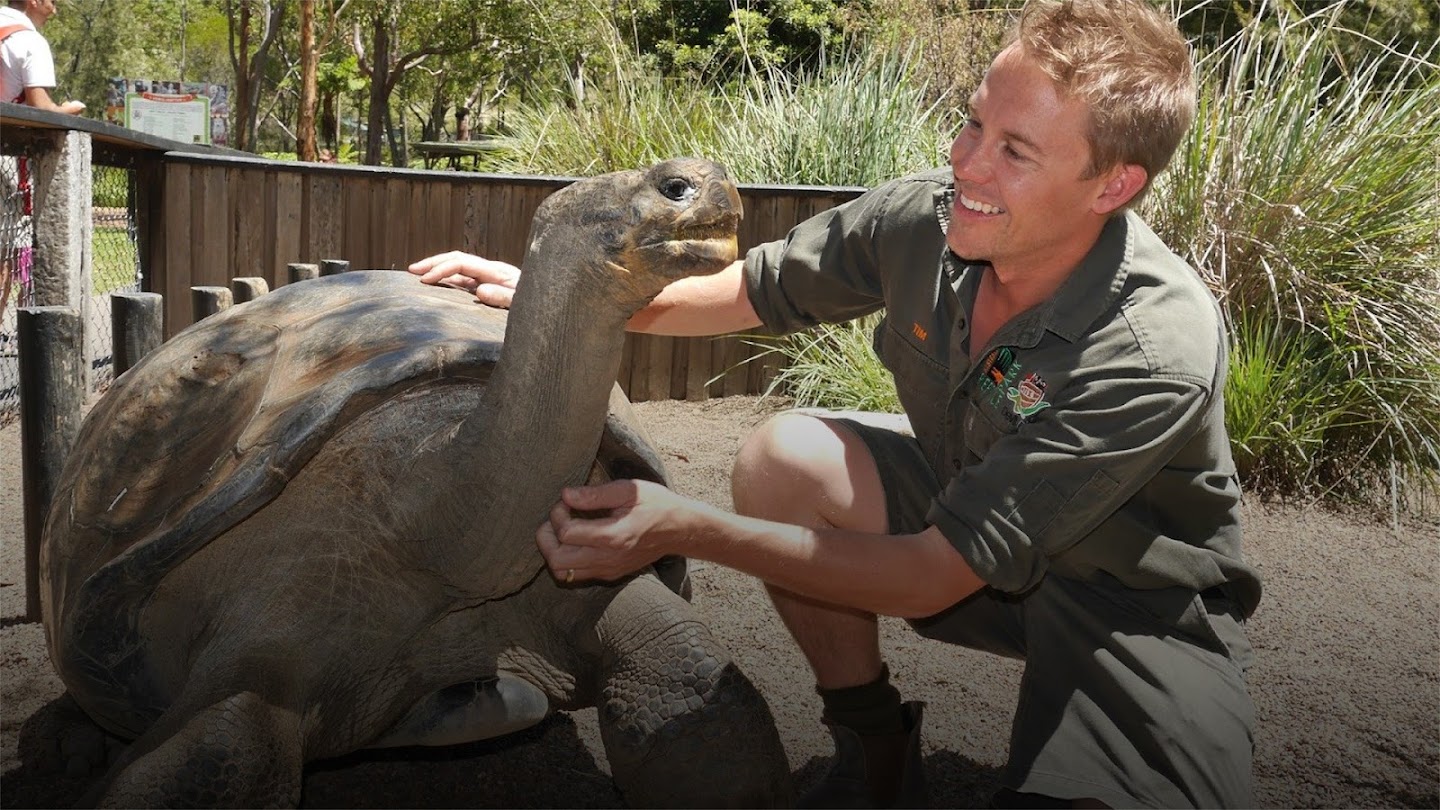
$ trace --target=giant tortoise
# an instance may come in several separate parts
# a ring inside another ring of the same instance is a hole
[[[120,806],[295,805],[304,762],[374,747],[451,744],[497,736],[537,723],[551,710],[595,706],[615,784],[632,805],[773,804],[789,801],[789,769],[768,707],[690,605],[651,571],[618,583],[571,587],[546,573],[533,536],[563,486],[626,476],[663,480],[662,464],[644,440],[617,385],[625,322],[671,280],[718,270],[735,257],[740,201],[722,166],[681,159],[580,181],[552,195],[537,211],[510,315],[481,306],[460,290],[424,286],[404,272],[358,272],[291,285],[202,321],[180,333],[120,378],[88,416],[58,487],[44,535],[42,598],[50,655],[70,694],[104,729],[134,739],[89,798]]]

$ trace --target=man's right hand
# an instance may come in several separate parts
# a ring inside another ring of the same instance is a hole
[[[485,259],[476,255],[459,251],[450,251],[419,260],[408,267],[409,272],[420,276],[422,282],[430,284],[442,284],[473,292],[479,302],[498,308],[509,308],[520,276],[520,269],[508,263]]]

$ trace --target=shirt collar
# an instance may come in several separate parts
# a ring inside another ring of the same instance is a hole
[[[33,21],[23,11],[11,7],[7,5],[0,5],[0,23],[7,27],[16,24],[22,25],[32,31],[37,31]]]
[[[1141,224],[1134,212],[1127,211],[1108,220],[1094,245],[1076,269],[1050,298],[1020,316],[1020,322],[1015,324],[1019,344],[1031,346],[1038,342],[1041,331],[1047,329],[1072,342],[1087,330],[1119,297],[1126,281],[1133,256],[1136,230]],[[934,193],[934,206],[941,233],[947,232],[951,221],[955,192],[953,184],[947,184]],[[966,269],[985,268],[985,264],[969,263],[957,257],[946,248],[945,264],[952,287],[959,293],[960,281]]]

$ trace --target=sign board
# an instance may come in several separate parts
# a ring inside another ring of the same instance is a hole
[[[201,82],[154,81],[143,79],[111,78],[105,115],[107,121],[171,140],[210,145],[228,145],[228,86]]]

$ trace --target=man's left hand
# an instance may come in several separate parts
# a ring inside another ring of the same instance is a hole
[[[567,488],[551,512],[549,520],[537,529],[536,541],[550,571],[558,582],[565,583],[593,580],[609,581],[619,579],[645,567],[666,554],[675,553],[674,543],[694,528],[708,507],[677,495],[665,487],[648,481],[616,480],[599,486]]]

